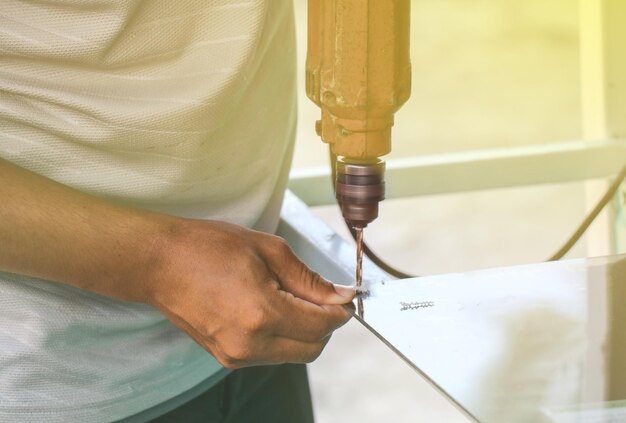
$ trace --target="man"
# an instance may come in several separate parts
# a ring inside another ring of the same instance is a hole
[[[275,230],[291,158],[295,123],[294,30],[289,0],[254,0],[243,2],[220,0],[52,0],[44,2],[5,0],[0,5],[0,272],[0,421],[38,422],[173,421],[312,421],[305,369],[300,364],[236,370],[227,376],[229,368],[313,361],[319,354],[333,331],[350,318],[343,306],[355,296],[352,289],[331,285],[301,263],[281,239],[269,234]]]

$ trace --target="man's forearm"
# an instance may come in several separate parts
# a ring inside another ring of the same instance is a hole
[[[144,302],[155,307],[228,368],[288,362],[308,362],[318,357],[332,332],[351,317],[343,304],[349,303],[356,293],[353,289],[335,286],[307,268],[281,238],[225,222],[183,219],[122,207],[76,191],[0,160],[0,270],[54,280],[118,299]]]
[[[146,269],[155,269],[159,264],[159,245],[163,228],[167,226],[168,217],[116,205],[69,188],[0,159],[0,270],[57,281],[119,299],[144,301],[149,289]]]

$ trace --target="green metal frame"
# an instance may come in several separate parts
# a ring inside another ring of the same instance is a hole
[[[610,177],[618,172],[626,160],[626,141],[574,141],[542,145],[502,149],[484,150],[428,156],[418,156],[392,160],[388,160],[386,176],[387,198],[398,198],[539,184],[567,182]],[[330,205],[335,203],[331,182],[330,170],[326,166],[293,170],[290,176],[289,189],[310,206]]]

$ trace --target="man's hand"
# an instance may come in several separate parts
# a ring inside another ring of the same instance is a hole
[[[309,362],[318,357],[333,331],[347,321],[350,315],[342,305],[351,302],[356,292],[351,288],[335,286],[312,271],[296,257],[285,241],[278,237],[250,230],[224,222],[180,220],[168,231],[167,241],[163,243],[165,261],[158,267],[149,301],[158,308],[175,324],[187,333],[212,354],[222,365],[231,368],[288,362]]]
[[[71,189],[0,159],[0,270],[56,281],[117,299],[152,304],[217,358],[224,366],[233,367],[270,363],[311,361],[318,356],[332,331],[347,321],[350,315],[340,304],[349,303],[355,294],[352,289],[333,286],[308,269],[280,238],[221,222],[188,220],[121,206]]]

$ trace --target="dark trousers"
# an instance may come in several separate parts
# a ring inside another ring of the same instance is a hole
[[[277,366],[252,367],[233,371],[220,382],[209,390],[172,411],[151,421],[155,423],[179,422],[190,423],[202,422],[210,423],[314,423],[306,366],[302,365],[286,364]]]

